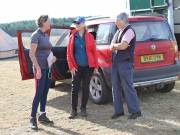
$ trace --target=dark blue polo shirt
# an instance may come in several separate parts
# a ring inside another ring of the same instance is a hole
[[[45,33],[43,32],[39,29],[36,30],[36,31],[32,33],[31,38],[31,43],[37,44],[36,55],[35,53],[37,60],[37,61],[41,69],[47,69],[48,67],[47,57],[48,57],[51,51],[52,47],[52,45],[49,40],[49,36]]]
[[[75,54],[75,58],[76,62],[79,66],[88,66],[88,60],[86,52],[85,36],[85,33],[84,33],[82,38],[79,34],[79,33],[78,31],[75,35],[74,42],[75,53],[73,54]]]

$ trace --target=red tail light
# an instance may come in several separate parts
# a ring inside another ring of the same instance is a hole
[[[179,59],[178,46],[176,41],[171,41],[172,43],[173,48],[175,55],[175,61],[178,61]]]

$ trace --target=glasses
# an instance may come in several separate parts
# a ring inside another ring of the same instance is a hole
[[[81,23],[80,22],[76,22],[75,24],[80,25]]]

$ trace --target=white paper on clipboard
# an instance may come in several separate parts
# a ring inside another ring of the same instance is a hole
[[[50,68],[53,63],[54,56],[52,52],[51,52],[48,57],[47,60],[49,68]]]

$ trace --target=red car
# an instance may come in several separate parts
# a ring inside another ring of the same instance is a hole
[[[175,85],[175,81],[179,79],[180,73],[180,65],[178,57],[178,47],[174,36],[166,19],[162,17],[150,16],[138,16],[134,17],[130,17],[129,22],[134,29],[136,33],[136,37],[137,41],[135,49],[134,66],[134,86],[137,87],[153,88],[161,92],[168,92],[172,90]],[[115,20],[107,17],[101,17],[99,18],[92,18],[88,19],[87,23],[87,27],[88,31],[92,33],[96,39],[98,58],[98,63],[100,68],[98,74],[93,74],[90,84],[90,97],[94,103],[101,104],[106,103],[111,95],[111,67],[112,63],[111,52],[109,49],[109,46],[114,35],[117,29],[115,24]],[[66,57],[66,51],[68,42],[69,34],[72,28],[73,27],[64,27],[52,26],[51,32],[49,33],[51,38],[54,45],[53,50],[54,55],[59,59],[54,65],[52,71],[53,75],[52,82],[52,87],[55,86],[55,81],[66,79],[71,77],[68,67]],[[23,44],[23,38],[22,34],[26,32],[25,37],[34,30],[22,30],[17,32],[18,37],[19,51],[19,59],[21,71],[22,79],[24,80],[28,79],[33,78],[32,68],[32,64],[29,58],[29,52],[28,48],[25,48]]]

